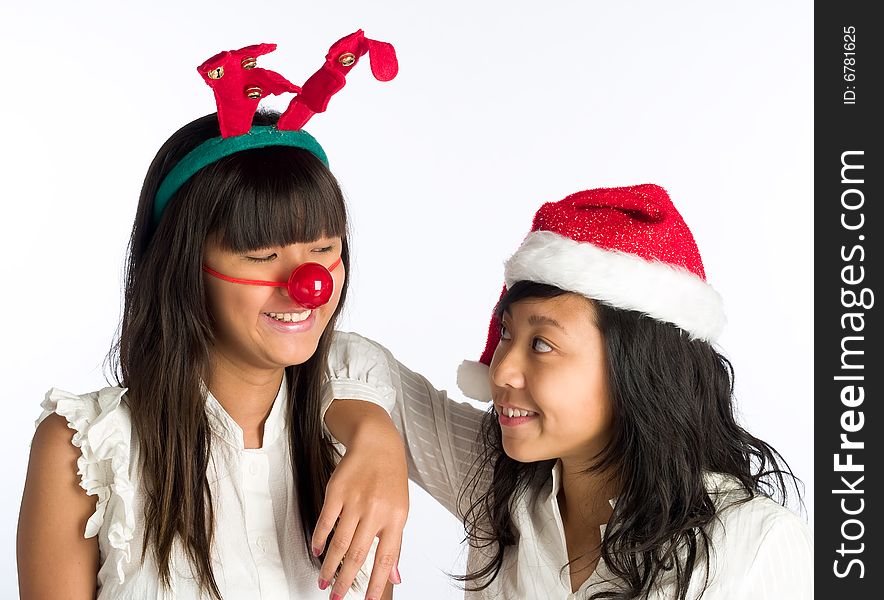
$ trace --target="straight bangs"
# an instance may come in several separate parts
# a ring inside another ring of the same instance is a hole
[[[219,161],[203,170],[201,180],[205,180],[215,197],[209,199],[209,204],[214,205],[207,232],[223,249],[237,253],[250,252],[270,247],[312,242],[324,236],[345,238],[347,231],[346,211],[342,193],[334,177],[320,160],[307,150],[293,147],[269,147],[240,152]]]

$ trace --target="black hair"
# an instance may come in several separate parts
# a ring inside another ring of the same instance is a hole
[[[596,323],[604,338],[609,393],[614,413],[611,438],[586,471],[616,478],[620,494],[601,541],[601,557],[623,586],[619,591],[595,592],[591,599],[612,598],[619,600],[645,597],[665,578],[672,578],[678,600],[684,600],[696,566],[705,564],[705,590],[709,577],[707,557],[712,545],[706,530],[716,517],[716,508],[703,477],[710,472],[732,476],[745,493],[741,502],[762,495],[786,504],[788,478],[793,485],[798,481],[780,454],[770,445],[748,433],[737,421],[733,396],[733,369],[731,363],[706,341],[694,338],[673,324],[661,322],[639,312],[619,309],[594,300]],[[513,503],[522,495],[536,491],[549,477],[554,460],[524,464],[508,457],[503,450],[501,432],[492,407],[483,419],[477,474],[490,468],[493,482],[485,489],[476,475],[461,493],[467,507],[463,516],[469,543],[491,556],[489,562],[457,578],[473,590],[486,589],[501,570],[505,549],[519,543],[512,516]],[[515,283],[498,303],[494,314],[498,321],[513,303],[526,299],[552,298],[569,293],[553,286],[525,281]]]

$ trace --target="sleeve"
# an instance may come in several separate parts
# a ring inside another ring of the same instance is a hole
[[[466,483],[475,479],[477,489],[482,490],[490,479],[486,468],[479,463],[481,421],[485,412],[467,403],[459,403],[448,398],[446,392],[437,390],[424,378],[403,366],[382,346],[356,334],[336,332],[329,360],[329,396],[335,399],[355,399],[375,402],[386,409],[404,439],[410,478],[460,519],[459,496]]]
[[[745,599],[786,600],[808,600],[813,598],[813,543],[811,534],[806,524],[793,514],[784,512],[771,520],[760,541],[754,558],[747,572],[743,593],[740,597]]]
[[[109,387],[90,394],[76,395],[54,388],[48,391],[41,406],[44,410],[36,422],[37,426],[52,413],[65,417],[70,429],[75,431],[71,442],[82,452],[77,462],[80,485],[88,495],[97,496],[96,509],[87,521],[84,536],[88,538],[96,536],[102,528],[106,528],[108,540],[112,547],[120,550],[120,557],[116,566],[120,582],[124,582],[124,565],[132,560],[130,544],[135,531],[134,492],[129,475],[131,448],[131,421],[126,404],[121,401],[126,388]]]

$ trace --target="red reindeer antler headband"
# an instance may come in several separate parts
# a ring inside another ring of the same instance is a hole
[[[166,176],[158,188],[154,205],[154,225],[158,224],[166,205],[173,194],[198,171],[221,158],[243,150],[278,145],[305,148],[328,164],[325,153],[317,141],[301,129],[314,114],[325,111],[331,96],[344,87],[346,75],[368,52],[373,75],[380,81],[390,81],[399,71],[394,47],[389,43],[368,39],[361,29],[333,43],[324,63],[300,88],[276,72],[257,67],[257,58],[276,49],[276,44],[257,44],[237,50],[221,52],[204,62],[197,70],[214,92],[221,135],[205,142],[186,155]],[[274,127],[252,127],[251,123],[261,98],[277,94],[292,92],[297,94]]]

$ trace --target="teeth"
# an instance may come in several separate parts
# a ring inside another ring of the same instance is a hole
[[[499,413],[510,418],[530,416],[533,416],[537,414],[536,412],[520,409],[516,409],[505,407],[500,407]]]
[[[278,321],[289,323],[300,322],[309,317],[312,311],[308,309],[302,312],[282,313],[277,313],[273,312],[269,313],[265,313],[270,317]]]

